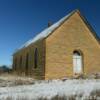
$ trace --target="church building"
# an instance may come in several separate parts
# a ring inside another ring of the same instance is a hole
[[[69,78],[74,76],[77,75],[87,75],[95,73],[100,73],[100,40],[96,33],[86,19],[80,12],[79,10],[74,10],[66,16],[64,17],[54,24],[50,26],[44,30],[35,37],[27,42],[13,54],[13,71],[17,73],[19,75],[23,75],[30,76],[36,79],[41,79],[45,80],[50,79],[59,79],[69,77]]]

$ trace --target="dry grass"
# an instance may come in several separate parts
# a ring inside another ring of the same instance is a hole
[[[25,85],[34,84],[34,80],[35,81],[33,78],[27,77],[21,77],[16,75],[6,74],[8,73],[4,74],[1,74],[0,77],[0,87],[12,86],[21,85]]]
[[[26,97],[19,97],[15,99],[11,98],[13,97],[8,97],[2,100],[100,100],[100,91],[96,92],[98,91],[94,91],[91,95],[91,96],[83,98],[82,95],[77,96],[79,95],[75,96],[77,95],[68,96],[70,97],[65,96],[61,96],[57,95],[54,97],[50,99],[44,98],[43,97],[36,99],[30,99]],[[98,95],[98,93],[99,93],[99,94]]]
[[[30,100],[26,97],[24,97],[22,98],[18,97],[18,98],[15,99],[18,100]],[[13,98],[12,97],[8,97],[4,99],[2,100],[13,100]]]

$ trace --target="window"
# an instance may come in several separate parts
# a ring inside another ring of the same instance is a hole
[[[37,68],[38,62],[38,51],[36,47],[34,54],[34,68]]]
[[[20,58],[20,67],[22,67],[22,55]]]
[[[82,72],[82,68],[83,70],[82,66],[83,67],[82,57],[82,53],[78,51],[74,51],[73,54],[73,68],[74,74],[81,74]]]
[[[26,66],[25,64],[26,68],[25,70],[26,76],[28,74],[28,70],[29,60],[29,54],[27,52],[26,59]]]
[[[17,58],[15,58],[14,61],[14,70],[16,70],[17,66]]]

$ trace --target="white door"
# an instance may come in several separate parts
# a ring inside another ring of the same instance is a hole
[[[82,56],[77,52],[76,51],[73,55],[73,68],[74,74],[78,74],[82,73]]]

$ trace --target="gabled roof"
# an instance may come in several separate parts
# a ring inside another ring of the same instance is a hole
[[[43,39],[50,35],[53,31],[57,28],[66,20],[72,15],[79,10],[75,10],[73,11],[64,17],[54,24],[47,28],[41,32],[36,36],[28,41],[18,49],[24,48],[37,41],[41,39]]]
[[[93,34],[93,35],[97,40],[100,44],[100,39],[99,38],[91,26],[85,18],[86,17],[82,17],[84,16],[80,14],[79,9],[78,11],[77,9],[73,11],[61,19],[57,22],[51,26],[47,28],[41,32],[36,36],[28,41],[17,50],[19,50],[23,48],[27,47],[31,44],[34,43],[39,40],[43,39],[47,37],[57,28],[71,16],[76,12],[78,12],[80,16],[83,20],[87,26]]]

